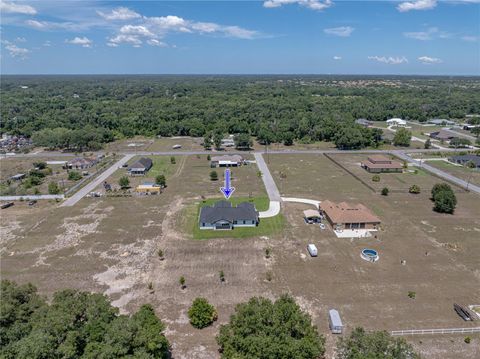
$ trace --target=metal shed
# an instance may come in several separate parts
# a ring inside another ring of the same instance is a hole
[[[333,334],[341,334],[343,331],[343,324],[342,322],[338,311],[334,309],[330,309],[332,310],[329,310],[329,325],[330,329]]]

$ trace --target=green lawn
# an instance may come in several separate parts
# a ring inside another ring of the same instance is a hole
[[[192,230],[193,238],[199,240],[219,238],[244,238],[273,235],[280,232],[284,226],[284,217],[280,214],[274,217],[261,219],[259,225],[256,227],[241,227],[226,231],[204,230],[200,230],[198,223],[200,208],[207,205],[211,205],[221,199],[219,198],[212,198],[198,204],[187,207],[184,214],[186,224],[185,228],[191,228]],[[234,205],[243,202],[253,202],[258,211],[262,211],[268,209],[269,205],[269,199],[266,197],[247,198],[231,198],[229,201]]]
[[[170,160],[170,156],[150,156],[151,159],[152,157],[153,165],[151,169],[150,169],[148,173],[148,177],[150,177],[154,178],[158,175],[162,174],[166,176],[168,179],[168,176],[174,173],[177,167],[177,164],[171,164]],[[176,158],[177,163],[181,159],[177,158]]]

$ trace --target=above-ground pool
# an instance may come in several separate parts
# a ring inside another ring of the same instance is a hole
[[[363,249],[361,253],[361,255],[362,259],[363,259],[370,262],[374,262],[378,261],[379,257],[379,256],[376,250],[370,249]]]

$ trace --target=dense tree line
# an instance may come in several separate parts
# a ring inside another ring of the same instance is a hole
[[[129,137],[135,135],[160,136],[188,135],[198,137],[211,133],[248,133],[264,142],[283,142],[290,145],[294,139],[304,141],[323,140],[343,142],[350,137],[349,147],[365,146],[370,140],[358,141],[366,131],[352,124],[358,118],[381,121],[394,117],[423,121],[433,117],[448,118],[462,118],[467,114],[480,113],[480,87],[476,78],[435,78],[333,76],[156,76],[1,76],[1,131],[16,134],[35,135],[38,142],[45,143],[43,130],[61,128],[63,132],[89,129],[89,133],[97,133],[92,138],[82,131],[66,134],[48,133],[51,137],[66,136],[70,141],[58,141],[62,145],[74,147],[94,147],[99,143],[110,141],[114,137]],[[368,137],[376,137],[368,132]],[[339,131],[345,133],[336,136]]]
[[[153,359],[169,357],[169,344],[162,332],[165,328],[164,324],[158,319],[150,305],[143,305],[133,316],[118,315],[118,309],[113,307],[105,296],[72,290],[56,292],[50,305],[37,293],[37,289],[32,285],[18,285],[13,282],[1,280],[0,326],[0,357],[7,359],[19,359],[102,358],[106,359],[125,358]]]
[[[0,322],[0,357],[24,359],[61,359],[93,358],[114,359],[150,359],[171,357],[168,342],[162,332],[165,328],[150,305],[144,305],[132,316],[119,315],[118,310],[112,306],[105,296],[72,290],[65,290],[55,293],[50,304],[37,294],[37,289],[32,284],[22,285],[6,280],[1,281]],[[273,302],[269,299],[255,297],[244,303],[238,304],[228,323],[221,326],[217,339],[222,358],[249,359],[315,359],[322,358],[325,352],[325,339],[311,322],[310,316],[301,309],[292,297],[285,295]],[[416,359],[420,358],[404,339],[391,337],[387,332],[366,332],[361,328],[357,328],[348,335],[340,339],[337,344],[337,358],[342,359],[361,359],[365,358],[380,359]],[[199,329],[211,325],[217,317],[216,309],[204,298],[196,298],[188,312],[191,325]]]

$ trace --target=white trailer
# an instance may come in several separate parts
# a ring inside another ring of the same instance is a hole
[[[329,326],[332,333],[333,334],[342,334],[343,330],[343,324],[342,322],[338,311],[334,309],[330,309],[332,310],[329,310]]]
[[[312,257],[316,257],[318,254],[318,252],[316,246],[313,244],[308,244],[307,249],[309,253]]]

